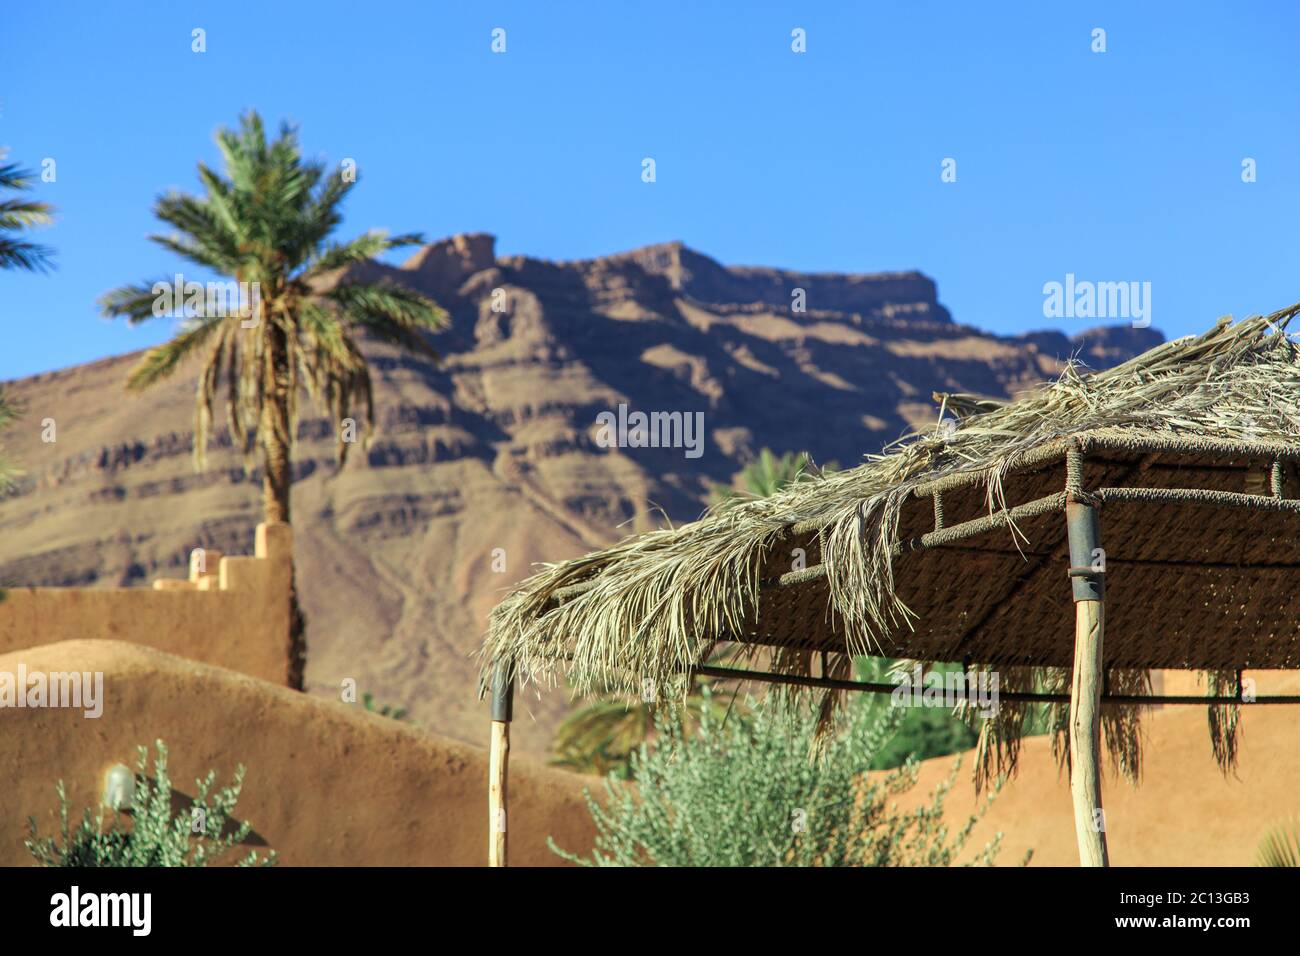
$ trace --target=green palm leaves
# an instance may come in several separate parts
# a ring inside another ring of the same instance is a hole
[[[356,184],[356,177],[303,158],[295,129],[285,124],[271,141],[260,117],[253,111],[242,117],[238,129],[221,129],[216,136],[224,171],[198,164],[202,195],[171,193],[156,200],[154,214],[174,231],[149,237],[203,272],[226,277],[238,285],[237,308],[211,309],[212,284],[164,312],[182,320],[173,339],[147,351],[129,375],[128,388],[141,391],[168,377],[191,356],[202,355],[196,400],[195,463],[201,466],[214,414],[223,409],[236,440],[249,457],[255,440],[291,446],[299,393],[304,389],[325,408],[339,426],[338,461],[345,461],[350,443],[341,424],[358,408],[373,424],[373,396],[368,366],[356,339],[362,329],[377,338],[432,357],[437,355],[424,334],[444,327],[447,315],[429,298],[391,283],[356,281],[340,271],[391,249],[422,242],[418,234],[391,236],[375,229],[343,243],[329,238],[341,221],[340,205]],[[170,279],[156,283],[122,286],[99,300],[103,313],[137,323],[160,316],[159,299],[174,285]]]
[[[787,452],[778,456],[767,448],[763,448],[758,455],[746,464],[739,475],[740,489],[719,485],[715,486],[710,495],[710,503],[716,507],[738,502],[750,498],[770,497],[788,486],[811,478],[820,473],[829,473],[837,469],[837,465],[833,462],[819,469],[814,466],[810,456],[805,452]]]
[[[620,698],[600,698],[581,707],[570,714],[555,732],[553,744],[555,756],[551,764],[584,773],[628,775],[630,756],[655,734],[656,720],[669,720],[682,727],[696,724],[707,715],[717,723],[725,717],[730,703],[715,699],[709,692],[708,683],[696,677],[684,699],[675,693],[667,699],[650,702],[625,700]]]
[[[51,248],[25,240],[24,233],[31,228],[51,224],[54,209],[48,204],[17,197],[8,197],[7,193],[23,192],[31,188],[33,174],[14,163],[3,162],[6,151],[0,149],[0,269],[13,269],[37,272],[46,271],[50,268],[53,253]],[[0,433],[13,420],[16,411],[0,389]],[[8,488],[15,472],[0,458],[0,493]]]
[[[3,162],[5,153],[0,149],[0,269],[16,269],[28,271],[45,271],[50,268],[53,253],[50,248],[24,239],[24,233],[31,228],[51,224],[54,209],[49,204],[4,195],[10,192],[24,192],[32,187],[33,174],[14,163]]]

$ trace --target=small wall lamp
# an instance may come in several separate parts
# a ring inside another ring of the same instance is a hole
[[[104,774],[103,782],[102,803],[112,809],[121,811],[130,809],[133,803],[135,784],[134,775],[128,767],[121,763],[117,763],[110,767]]]

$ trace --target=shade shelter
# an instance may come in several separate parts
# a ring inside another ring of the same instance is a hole
[[[1140,711],[1153,703],[1195,703],[1209,707],[1210,750],[1223,768],[1234,764],[1239,705],[1300,702],[1300,697],[1252,697],[1243,670],[1300,667],[1300,603],[1293,592],[1300,547],[1300,349],[1285,331],[1299,304],[1266,317],[1221,321],[1208,333],[1167,343],[1109,370],[1093,372],[1070,363],[1057,380],[1006,403],[940,395],[936,424],[854,468],[797,482],[773,496],[726,505],[687,525],[641,534],[603,551],[546,567],[520,584],[495,610],[482,654],[492,676],[493,724],[491,863],[505,861],[505,761],[513,684],[549,686],[565,675],[580,692],[617,691],[636,695],[694,672],[841,691],[892,691],[895,687],[851,681],[853,656],[867,654],[954,664],[999,675],[1000,708],[979,723],[976,783],[1014,771],[1028,704],[1050,704],[1062,761],[1068,765],[1081,863],[1105,866],[1107,853],[1100,781],[1102,744],[1125,774],[1140,774]],[[1152,697],[1151,669],[1190,669],[1209,674],[1206,696]],[[720,641],[748,650],[754,667],[718,668],[704,663]]]

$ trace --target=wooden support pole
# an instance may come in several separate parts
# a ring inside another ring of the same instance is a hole
[[[488,797],[488,867],[507,867],[507,834],[509,735],[513,704],[513,677],[504,664],[496,663],[493,669],[491,695],[491,726]]]
[[[1076,608],[1075,648],[1070,701],[1069,739],[1071,764],[1070,783],[1081,866],[1109,866],[1100,784],[1101,744],[1100,707],[1104,669],[1103,645],[1104,633],[1104,553],[1100,550],[1096,507],[1083,502],[1073,501],[1066,505],[1071,577]]]

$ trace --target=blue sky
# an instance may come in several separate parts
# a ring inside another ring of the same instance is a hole
[[[1082,280],[1151,282],[1153,324],[1170,335],[1198,331],[1220,314],[1268,311],[1300,299],[1300,76],[1294,66],[1300,9],[1295,3],[1014,3],[520,2],[95,2],[13,4],[0,24],[0,143],[31,168],[53,157],[58,178],[37,190],[60,214],[41,238],[58,249],[58,271],[49,276],[0,275],[1,380],[140,348],[168,336],[170,319],[135,329],[99,318],[94,299],[114,285],[172,274],[180,263],[148,242],[153,197],[172,186],[196,191],[195,162],[216,160],[211,133],[249,107],[298,122],[307,153],[332,161],[356,158],[362,181],[348,201],[345,235],[376,226],[440,237],[462,231],[493,231],[500,251],[549,258],[590,257],[677,238],[725,263],[831,271],[924,270],[957,320],[1003,333],[1053,326],[1072,332],[1095,322],[1043,317],[1043,285],[1072,273]],[[491,30],[506,29],[506,54],[491,53]],[[641,160],[656,159],[657,183],[641,182]],[[791,52],[791,29],[807,32],[807,53]],[[191,52],[192,29],[206,30],[207,53]],[[941,183],[941,162],[957,160],[957,182]],[[1106,29],[1106,53],[1092,53],[1092,30]],[[1242,183],[1241,162],[1257,162],[1257,182]]]

